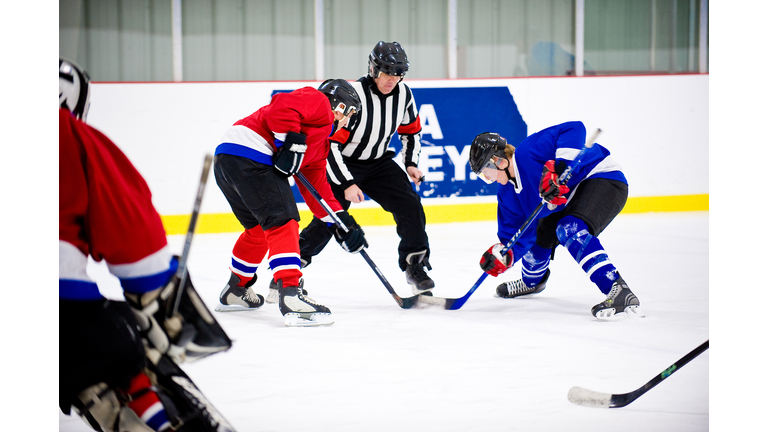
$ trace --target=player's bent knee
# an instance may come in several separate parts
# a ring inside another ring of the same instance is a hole
[[[557,238],[561,244],[567,248],[578,238],[590,235],[588,226],[584,221],[574,216],[570,215],[562,218],[558,223],[555,231]]]

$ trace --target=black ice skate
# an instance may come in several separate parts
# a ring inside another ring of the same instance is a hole
[[[607,296],[606,300],[594,306],[591,311],[593,315],[599,320],[612,320],[631,316],[640,317],[645,317],[644,313],[639,308],[640,301],[632,292],[624,280],[620,276],[612,286],[610,291]]]
[[[428,261],[425,257],[426,251],[410,253],[406,258],[407,265],[406,267],[405,274],[407,283],[411,286],[413,293],[417,295],[432,295],[431,290],[435,287],[434,282],[426,273],[424,267],[426,266],[428,270],[432,270]]]
[[[524,284],[522,279],[507,282],[500,284],[497,288],[497,296],[503,298],[512,298],[539,293],[545,289],[548,278],[550,274],[550,270],[548,268],[540,282],[533,286],[531,286]]]
[[[287,287],[283,288],[283,281],[279,280],[276,285],[279,296],[279,308],[285,319],[285,326],[324,326],[333,324],[334,322],[330,309],[305,296],[303,287],[299,286]]]
[[[259,308],[264,304],[264,297],[256,293],[250,288],[256,281],[257,277],[255,276],[243,287],[236,286],[241,280],[237,274],[232,273],[229,281],[221,293],[219,298],[220,304],[215,307],[215,311],[223,312],[244,311],[255,310]]]
[[[279,303],[279,294],[277,284],[273,279],[270,280],[268,296],[267,295],[266,302],[269,303]],[[303,289],[304,280],[302,278],[299,285],[302,289],[302,294],[307,297],[308,293],[307,290]]]

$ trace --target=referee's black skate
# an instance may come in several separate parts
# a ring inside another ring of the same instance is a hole
[[[606,300],[594,306],[591,311],[593,315],[599,320],[608,321],[632,316],[639,317],[645,317],[644,313],[639,308],[640,303],[639,300],[630,289],[623,278],[619,277],[612,286],[610,291],[607,296]]]
[[[425,258],[427,251],[422,251],[409,254],[406,258],[407,266],[406,264],[405,274],[407,283],[411,286],[413,293],[417,295],[432,295],[431,290],[435,287],[434,282],[426,273],[424,269],[425,265],[428,270],[432,269],[427,259]]]
[[[334,323],[333,317],[329,308],[318,303],[304,294],[303,279],[299,287],[283,287],[282,279],[277,281],[277,290],[279,294],[279,308],[285,319],[285,326],[326,326]]]
[[[542,279],[535,285],[531,286],[524,284],[522,279],[520,279],[503,283],[498,286],[496,292],[497,296],[503,298],[512,298],[540,293],[545,289],[548,278],[550,274],[550,270],[548,268]]]
[[[215,307],[215,311],[223,312],[244,311],[255,310],[261,307],[264,303],[264,297],[254,292],[251,287],[257,280],[256,275],[242,287],[237,285],[242,281],[236,273],[232,273],[229,281],[221,293],[219,298],[220,304]]]

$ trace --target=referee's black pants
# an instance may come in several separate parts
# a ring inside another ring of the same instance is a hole
[[[401,240],[398,248],[399,266],[404,271],[407,265],[406,258],[410,253],[426,251],[425,259],[429,257],[429,245],[425,228],[426,219],[419,195],[415,192],[407,174],[403,170],[393,159],[387,157],[371,162],[358,161],[345,159],[345,164],[353,176],[358,187],[370,198],[393,215],[396,225],[396,231]],[[300,235],[301,258],[309,262],[312,257],[320,253],[333,235],[324,222],[315,217],[307,227],[303,229]],[[343,188],[329,180],[331,187],[336,198],[346,211],[352,203],[345,199]]]

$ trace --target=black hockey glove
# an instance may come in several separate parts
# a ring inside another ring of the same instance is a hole
[[[363,248],[369,246],[364,236],[364,232],[351,215],[345,211],[336,212],[337,217],[341,220],[348,230],[346,233],[335,224],[332,228],[335,238],[345,251],[352,253],[359,253]]]
[[[273,165],[278,173],[286,177],[292,176],[298,172],[301,166],[307,148],[306,141],[306,135],[300,133],[288,132],[283,144],[273,156]]]

